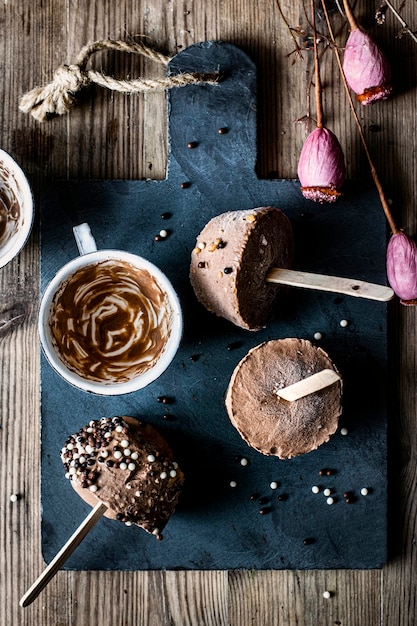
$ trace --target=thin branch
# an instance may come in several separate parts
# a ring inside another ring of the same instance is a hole
[[[303,58],[302,54],[302,50],[298,43],[296,38],[293,32],[293,30],[289,24],[281,8],[279,0],[276,0],[276,4],[279,12],[290,35],[290,36],[293,40],[296,48],[296,53],[300,56],[298,57]]]
[[[403,19],[399,13],[395,8],[390,1],[391,0],[384,0],[384,4],[388,7],[396,18],[400,23],[404,32],[406,32],[417,44],[417,37],[415,33],[411,30],[407,24]]]
[[[323,118],[322,95],[322,89],[320,75],[319,57],[318,55],[317,36],[315,14],[315,9],[314,0],[311,0],[311,9],[312,21],[314,44],[314,54],[315,76],[315,94],[316,106],[317,128],[323,128]]]

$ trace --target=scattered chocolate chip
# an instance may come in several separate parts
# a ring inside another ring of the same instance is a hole
[[[200,261],[198,264],[198,268],[204,268],[206,265],[204,261]]]
[[[191,183],[189,182],[183,182],[180,184],[180,188],[183,189],[189,188]]]
[[[187,146],[189,149],[193,149],[197,147],[198,143],[194,141],[190,142],[188,142]]]
[[[227,345],[227,350],[231,351],[235,349],[239,348],[242,346],[242,342],[240,341],[236,341]]]
[[[270,513],[272,510],[272,508],[270,507],[264,507],[259,510],[259,513],[262,515]]]
[[[224,249],[226,247],[227,243],[225,241],[221,240],[217,243],[217,248],[220,249]]]
[[[224,269],[224,274],[229,274],[233,272],[233,268],[231,267],[227,267],[225,268]]]
[[[167,396],[158,396],[157,400],[159,403],[166,404],[170,404],[174,402],[175,401],[174,398]]]
[[[314,543],[315,541],[315,539],[311,537],[308,537],[303,540],[304,545],[310,545]]]
[[[227,128],[223,127],[222,127],[218,129],[218,132],[220,135],[227,134],[228,130]]]

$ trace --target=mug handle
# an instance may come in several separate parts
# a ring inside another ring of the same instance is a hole
[[[88,223],[83,223],[73,227],[73,231],[76,242],[80,255],[84,255],[93,252],[97,251],[97,246]]]

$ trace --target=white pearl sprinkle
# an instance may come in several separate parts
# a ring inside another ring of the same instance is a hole
[[[172,464],[172,466],[176,469],[178,469],[178,463],[174,461]]]
[[[119,466],[120,468],[120,469],[124,470],[128,468],[128,466],[125,462],[121,462]]]
[[[160,237],[164,237],[163,238],[167,237],[168,233],[167,230],[163,229],[159,232]]]
[[[334,498],[330,497],[328,497],[326,501],[328,505],[332,505],[334,502]]]
[[[90,445],[86,445],[85,449],[88,454],[91,454],[94,450],[94,448]]]
[[[117,433],[123,432],[123,426],[121,425],[116,426],[116,429],[115,429]]]
[[[342,319],[340,322],[340,326],[344,328],[348,326],[348,321],[346,319]]]
[[[275,481],[274,481],[270,483],[270,487],[273,491],[274,490],[278,488],[278,483]]]
[[[330,496],[331,494],[331,489],[329,488],[325,488],[323,492],[324,496]]]
[[[243,466],[247,466],[248,464],[248,460],[246,458],[242,458],[240,461],[240,464]]]
[[[174,478],[174,476],[175,478],[177,474],[176,470],[171,470],[170,473],[170,477]]]
[[[74,446],[74,444],[70,443],[68,443],[66,447],[67,447],[67,450],[73,450]]]
[[[11,502],[15,502],[19,499],[18,498],[17,494],[11,494],[10,496],[10,500]]]
[[[72,458],[72,464],[73,462],[73,461],[78,459],[80,458],[80,454],[76,453],[73,453]]]
[[[157,535],[159,534],[159,530],[160,529],[157,528],[153,529],[152,533],[153,535]]]
[[[318,332],[314,333],[314,339],[317,340],[321,340],[322,338],[322,334],[321,332]]]
[[[106,450],[104,450],[100,452],[100,454],[103,458],[107,458],[108,456],[108,451]]]
[[[91,427],[87,428],[86,431],[87,433],[91,433],[93,432],[93,428]]]
[[[341,435],[343,435],[344,436],[348,434],[348,432],[349,432],[347,428],[343,427],[343,429],[342,427],[340,431]]]
[[[151,454],[149,454],[147,458],[148,462],[152,463],[153,462],[155,461],[155,456]]]
[[[316,494],[320,492],[320,490],[319,486],[316,486],[316,485],[311,488],[313,489],[311,489],[314,494]]]
[[[331,593],[328,591],[324,591],[323,594],[323,598],[328,599],[331,597]]]
[[[126,456],[130,456],[131,454],[131,450],[128,448],[127,447],[124,451],[124,455]]]
[[[70,479],[70,473],[68,472],[65,473],[65,478]]]
[[[141,493],[138,489],[138,491],[136,491],[134,495],[137,497],[141,497]]]
[[[120,459],[123,455],[121,451],[117,450],[114,453],[115,460],[116,459]]]
[[[166,472],[162,472],[160,475],[161,480],[162,479],[166,479],[168,475]]]
[[[120,443],[122,447],[127,448],[129,445],[129,441],[127,440],[122,440]]]
[[[133,471],[136,467],[135,463],[132,462],[128,464],[128,469],[132,471]]]
[[[109,431],[108,431],[104,433],[104,437],[106,438],[110,438],[112,437],[112,433]]]
[[[127,521],[126,520],[125,525],[129,527],[132,526],[132,522],[131,521]]]
[[[83,464],[86,462],[86,458],[84,456],[80,456],[79,461],[82,465]]]
[[[131,459],[133,460],[137,460],[139,455],[137,454],[139,453],[134,452],[132,453],[131,454]]]
[[[91,485],[89,488],[90,491],[92,492],[96,492],[98,488],[97,485]]]
[[[69,474],[71,475],[75,475],[76,471],[77,470],[73,467],[70,467],[69,470]]]
[[[230,481],[229,485],[231,486],[229,487],[235,488],[237,485],[236,481]]]
[[[367,496],[369,492],[367,488],[362,488],[360,493],[361,493],[362,496]]]
[[[207,245],[203,242],[199,242],[197,245],[197,247],[201,250],[203,250],[206,246]]]
[[[78,449],[78,451],[80,455],[85,454],[86,451],[84,447],[83,446],[79,446]]]

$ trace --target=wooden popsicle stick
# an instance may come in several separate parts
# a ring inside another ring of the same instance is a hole
[[[353,279],[311,273],[288,269],[274,268],[269,271],[266,277],[266,281],[285,285],[345,294],[352,296],[381,301],[390,301],[394,296],[394,292],[390,287]]]
[[[311,394],[328,386],[341,379],[338,373],[331,369],[323,369],[323,370],[281,389],[276,390],[276,394],[281,398],[289,402],[293,402],[301,398]]]
[[[65,562],[79,545],[96,523],[103,515],[107,511],[107,506],[100,501],[92,510],[46,568],[19,601],[20,607],[25,607],[31,604],[52,579]]]

